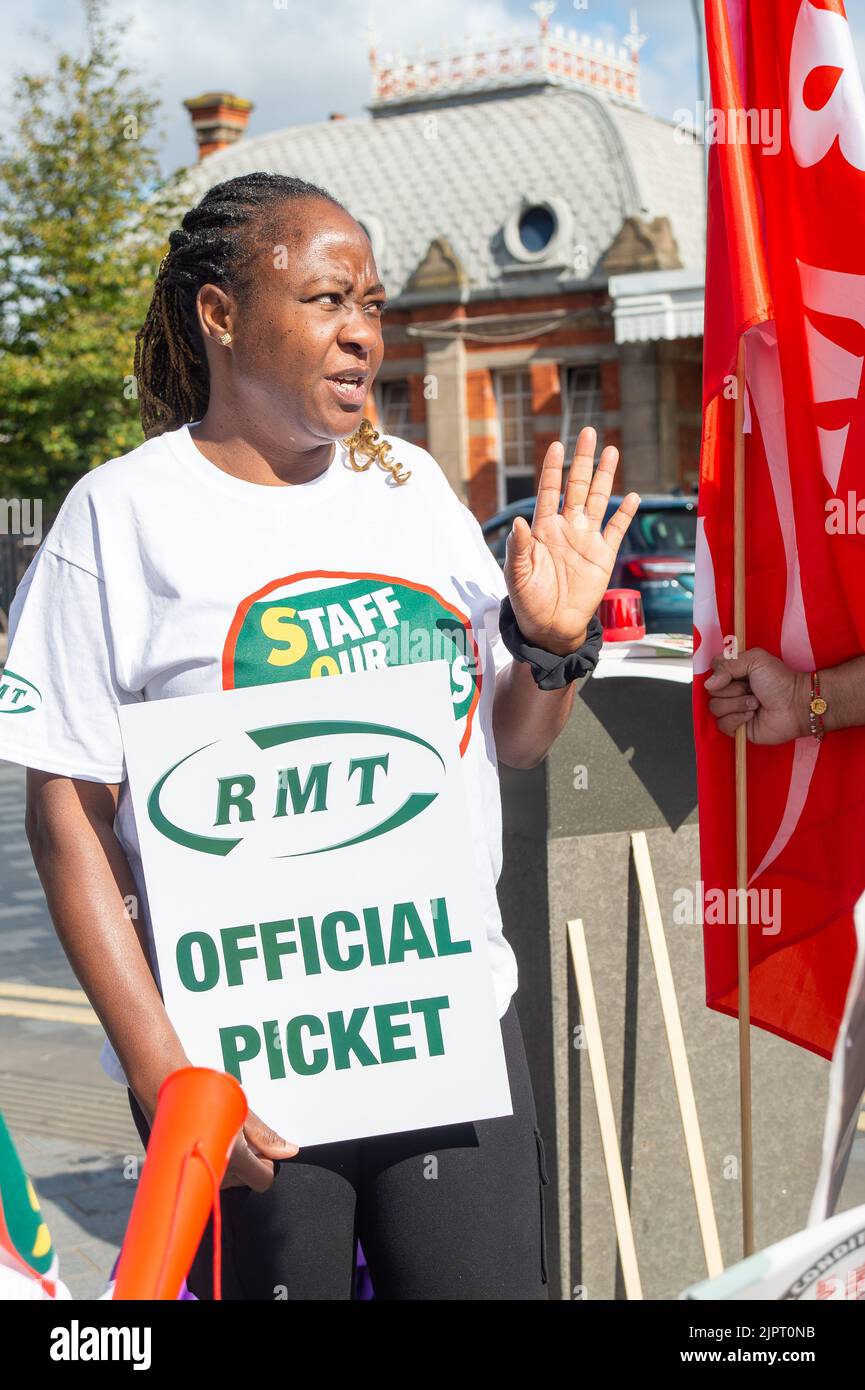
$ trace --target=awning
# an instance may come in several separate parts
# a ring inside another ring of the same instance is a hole
[[[608,291],[612,300],[616,343],[642,342],[702,337],[704,321],[704,276],[695,270],[674,270],[645,272],[611,277],[608,283]]]

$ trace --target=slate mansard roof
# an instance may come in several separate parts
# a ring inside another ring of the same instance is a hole
[[[441,237],[461,268],[464,298],[496,298],[544,294],[607,281],[602,261],[628,218],[668,217],[683,269],[702,271],[705,241],[702,148],[670,124],[633,107],[584,91],[550,89],[381,116],[333,120],[251,137],[213,154],[187,172],[182,194],[192,204],[212,185],[252,170],[291,174],[325,187],[367,226],[389,296],[407,303],[454,299],[454,293],[413,285],[411,279],[427,257],[432,241]],[[551,203],[559,227],[553,244],[528,264],[513,253],[513,231],[508,245],[505,230],[525,205]]]

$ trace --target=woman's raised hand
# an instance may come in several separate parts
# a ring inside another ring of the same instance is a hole
[[[602,532],[601,527],[611,493],[619,455],[616,447],[605,447],[595,470],[596,431],[586,426],[578,439],[560,512],[564,451],[561,442],[552,443],[545,456],[532,524],[518,516],[508,539],[504,574],[517,623],[525,639],[533,645],[565,656],[584,643],[587,627],[608,586],[618,550],[640,503],[639,494],[629,492]]]

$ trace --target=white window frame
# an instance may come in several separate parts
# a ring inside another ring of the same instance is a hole
[[[588,424],[596,428],[598,441],[596,462],[604,445],[604,415],[602,403],[602,379],[600,362],[560,365],[560,384],[562,408],[561,438],[565,451],[565,470],[569,469],[579,431]],[[596,373],[597,382],[591,391],[580,391],[572,393],[571,382],[577,373]],[[575,404],[574,397],[585,397],[586,405]]]
[[[408,378],[402,376],[376,381],[376,407],[383,432],[398,438],[404,438],[408,436],[411,424],[411,386]],[[404,386],[406,390],[405,409],[405,418],[399,428],[393,429],[389,428],[384,405],[386,388],[397,385]]]
[[[531,378],[528,367],[509,367],[496,370],[493,375],[498,437],[497,481],[498,503],[499,511],[507,505],[507,481],[509,477],[535,477],[534,454],[534,437]],[[508,467],[505,460],[504,402],[505,398],[504,379],[509,376],[523,376],[527,383],[527,391],[520,394],[522,399],[527,402],[527,409],[520,417],[520,450],[528,461],[520,465]]]

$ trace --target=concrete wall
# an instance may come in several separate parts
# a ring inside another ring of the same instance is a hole
[[[568,726],[544,766],[527,774],[502,769],[506,864],[499,887],[506,932],[519,958],[520,984],[516,1002],[524,1033],[552,1181],[546,1196],[553,1297],[624,1298],[587,1053],[573,1045],[580,1015],[567,948],[566,921],[577,916],[584,920],[645,1298],[671,1298],[706,1273],[652,960],[628,849],[632,830],[647,831],[687,1046],[725,1263],[741,1258],[737,1023],[704,1006],[702,928],[673,925],[674,892],[699,880],[691,688],[663,681],[616,679],[585,683]],[[757,1244],[765,1246],[804,1226],[819,1163],[829,1063],[758,1029],[751,1030]],[[841,1207],[865,1201],[865,1164],[852,1164]],[[588,786],[575,789],[575,769],[585,767]]]

